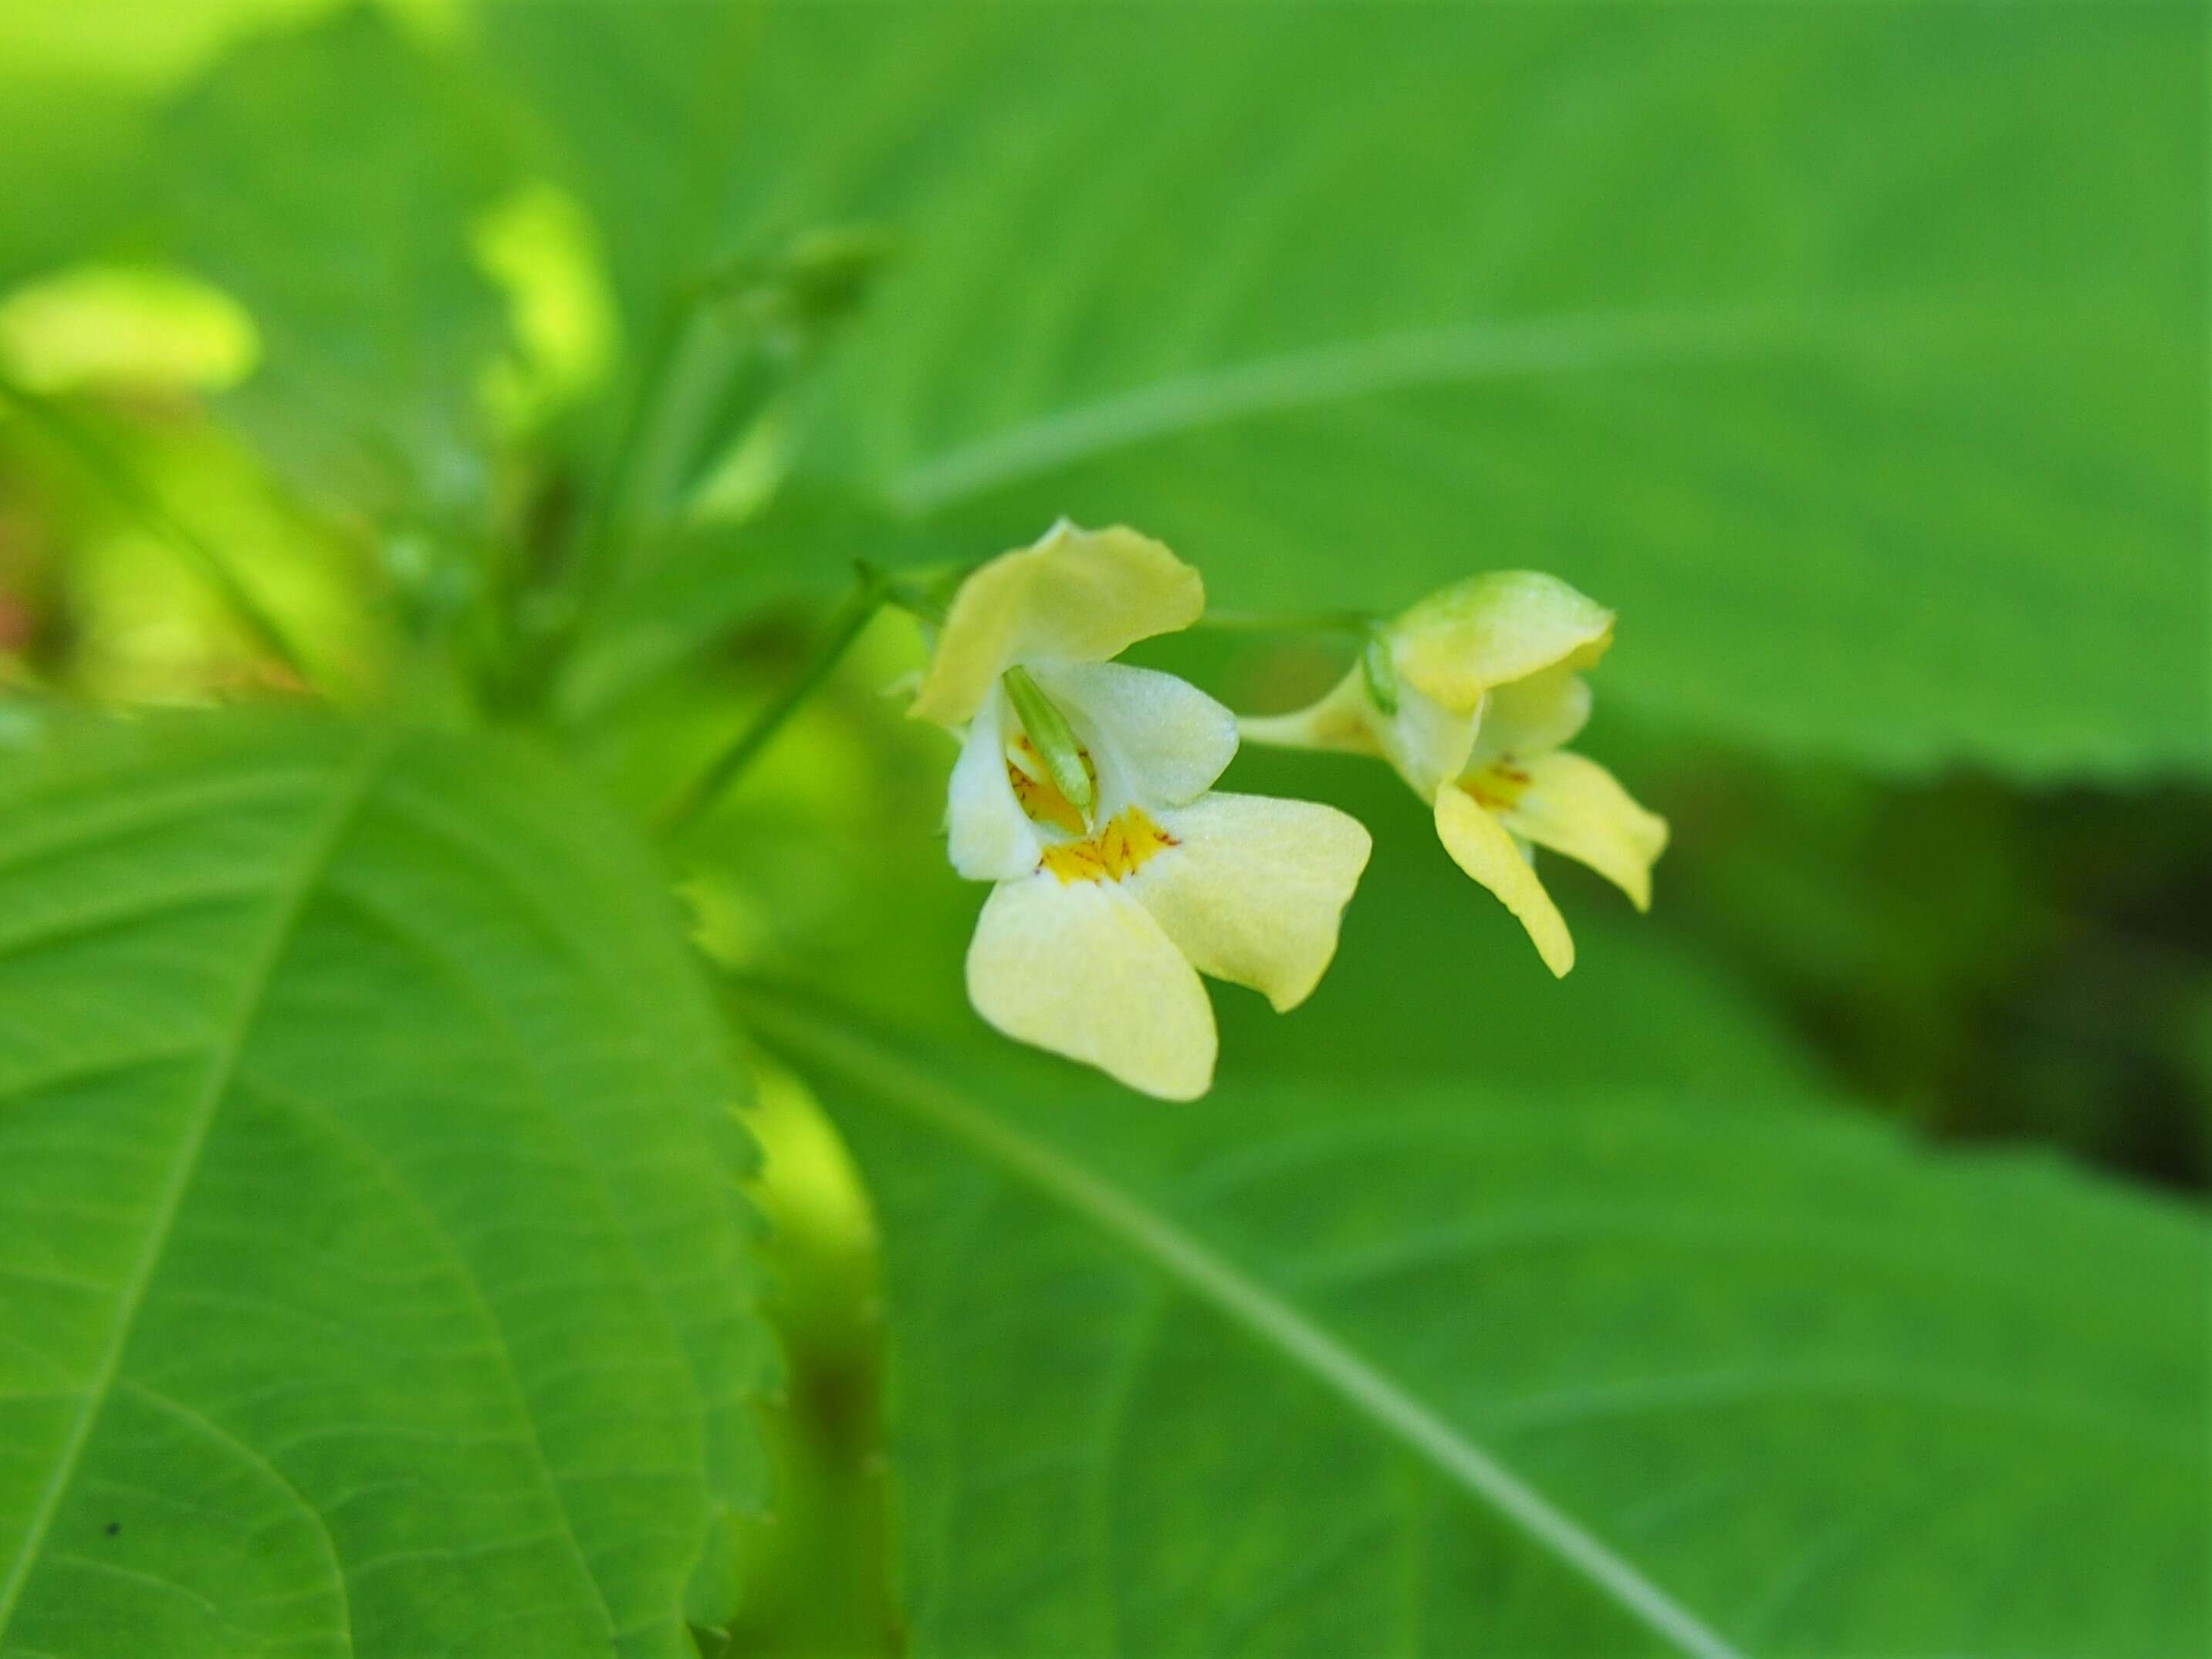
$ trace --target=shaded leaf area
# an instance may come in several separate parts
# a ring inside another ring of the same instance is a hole
[[[2204,700],[2172,692],[2197,678],[2208,618],[2203,353],[2206,251],[2202,19],[2182,4],[2109,8],[1396,9],[1384,27],[1364,9],[820,5],[775,12],[753,53],[720,234],[737,247],[819,223],[880,225],[902,251],[819,395],[810,465],[970,535],[978,556],[1032,537],[1056,515],[1138,524],[1202,564],[1224,604],[1397,606],[1471,568],[1532,565],[1554,570],[1621,609],[1640,647],[1614,683],[1650,712],[1735,739],[1901,767],[1966,756],[2023,774],[2199,769],[2208,749]]]
[[[949,1054],[930,1060],[822,1005],[752,991],[746,1017],[814,1079],[862,1159],[884,1227],[891,1331],[892,1436],[916,1654],[1886,1653],[2172,1655],[2212,1636],[2198,1546],[2207,1522],[2206,1337],[2212,1262],[2194,1219],[2034,1160],[1931,1158],[1881,1130],[1758,1091],[1547,1092],[1486,1080],[1334,1091],[1227,1079],[1203,1105],[1165,1111],[1054,1064]]]
[[[1834,769],[1680,748],[1668,765],[1649,741],[1634,742],[1623,764],[1658,781],[1650,796],[1675,825],[1656,928],[1739,965],[1810,1049],[1826,1056],[1855,1092],[1947,1137],[2039,1139],[2142,1178],[2201,1191],[2212,1179],[2212,1092],[2191,1050],[2191,1019],[2212,1001],[2212,878],[2200,850],[2212,841],[2212,801],[2199,789],[2015,792],[1976,773],[1887,786]]]
[[[544,763],[504,744],[237,720],[71,731],[58,753],[11,765],[0,807],[0,1654],[98,1656],[688,1654],[684,1610],[727,1613],[730,1527],[764,1498],[749,1406],[764,1358],[737,1176],[750,1156],[727,1114],[740,1089],[659,885],[627,833]]]

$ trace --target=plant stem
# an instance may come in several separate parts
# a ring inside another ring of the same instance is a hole
[[[1223,631],[1290,634],[1312,632],[1366,634],[1375,626],[1373,617],[1356,611],[1270,612],[1210,609],[1193,625],[1194,629]]]
[[[615,443],[588,512],[579,555],[579,611],[601,594],[615,574],[609,567],[637,456],[700,295],[693,284],[680,284],[669,293],[655,321],[637,377],[626,402]]]
[[[588,511],[580,547],[579,580],[584,605],[601,593],[618,573],[608,566],[617,554],[623,504],[633,484],[632,475],[686,335],[701,309],[755,268],[757,262],[746,257],[720,261],[673,283],[665,296],[647,339],[638,374],[624,405],[616,440]]]
[[[0,375],[0,397],[75,456],[87,472],[123,507],[151,526],[186,555],[264,650],[278,659],[304,689],[313,682],[305,654],[256,594],[244,583],[212,544],[180,520],[120,456],[56,400]]]
[[[884,602],[934,628],[943,629],[946,620],[946,610],[909,581],[899,581],[872,570],[866,573],[879,584]]]
[[[672,835],[690,826],[713,807],[772,741],[804,702],[826,680],[847,651],[886,601],[884,578],[873,572],[863,572],[858,584],[825,624],[819,645],[801,672],[656,819],[663,834]]]

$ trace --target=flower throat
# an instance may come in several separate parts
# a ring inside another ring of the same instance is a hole
[[[1007,774],[1018,804],[1032,822],[1058,829],[1078,839],[1044,848],[1038,867],[1050,871],[1063,884],[1124,879],[1160,852],[1178,843],[1139,806],[1129,805],[1092,834],[1084,816],[1051,780],[1033,744],[1025,734],[1016,738],[1008,756]],[[1082,763],[1096,790],[1097,771],[1087,750],[1079,750]]]

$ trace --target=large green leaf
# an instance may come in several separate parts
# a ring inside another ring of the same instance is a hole
[[[289,468],[349,508],[465,514],[477,511],[489,488],[477,382],[505,337],[500,298],[471,250],[472,226],[514,176],[499,125],[462,77],[375,13],[362,9],[303,33],[255,40],[237,51],[163,113],[152,134],[165,252],[240,299],[262,331],[266,362],[234,398],[258,439]]]
[[[1728,736],[1901,765],[1969,757],[2028,773],[2199,766],[2211,751],[2201,673],[2207,626],[2205,33],[2197,6],[1195,7],[800,4],[776,13],[755,52],[725,216],[733,245],[809,222],[884,226],[902,253],[822,397],[814,465],[968,531],[977,555],[1034,535],[1056,515],[1138,523],[1200,562],[1224,604],[1395,606],[1472,568],[1535,564],[1573,579],[1625,615],[1607,689]]]
[[[1471,1029],[1464,1083],[1343,1088],[1226,1084],[1202,1103],[1165,1109],[1052,1064],[945,1057],[927,1060],[824,1008],[756,991],[742,1000],[757,1030],[805,1068],[856,1146],[882,1214],[892,1338],[893,1439],[916,1655],[1641,1654],[2171,1656],[2202,1650],[2212,1631],[2205,1577],[2212,1260],[2195,1220],[2035,1160],[1935,1158],[1865,1123],[1762,1094],[1581,1093],[1486,1083],[1482,1053],[1515,1033]]]
[[[265,1655],[684,1655],[687,1585],[706,1561],[690,1610],[706,1613],[726,1574],[729,1522],[763,1499],[748,1405],[762,1358],[728,1109],[739,1088],[659,883],[623,830],[543,762],[487,741],[214,721],[85,737],[46,760],[14,760],[0,793],[0,1652],[11,1659]]]
[[[157,8],[101,5],[54,7],[36,0],[0,0],[0,96],[11,118],[0,126],[0,168],[10,183],[4,212],[0,212],[0,283],[9,283],[85,258],[128,257],[138,193],[146,183],[147,119],[159,97],[202,70],[243,35],[331,9],[343,0],[171,0]]]

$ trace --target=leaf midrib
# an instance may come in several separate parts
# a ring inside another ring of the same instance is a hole
[[[119,1297],[110,1337],[83,1394],[82,1403],[0,1593],[0,1637],[10,1627],[26,1585],[118,1376],[131,1333],[221,1109],[236,1079],[248,1041],[311,896],[390,757],[387,744],[370,746],[351,769],[342,775],[295,866],[274,893],[269,927],[241,981],[238,1003],[215,1049],[173,1165],[156,1200],[151,1224]]]
[[[1395,391],[1518,374],[1570,372],[1744,349],[1778,334],[1776,317],[1763,310],[1740,313],[1590,313],[1375,335],[1195,370],[1060,409],[925,458],[906,467],[888,486],[888,497],[903,512],[921,516],[1105,453],[1235,421]]]
[[[1353,1412],[1402,1443],[1443,1479],[1500,1513],[1646,1626],[1692,1659],[1746,1659],[1740,1650],[1475,1442],[1306,1315],[1250,1278],[1139,1198],[1080,1167],[861,1032],[823,1012],[752,988],[744,999],[745,1017],[761,1036],[799,1057],[828,1066],[919,1122],[954,1141],[1127,1246],[1164,1274],[1330,1389]]]

